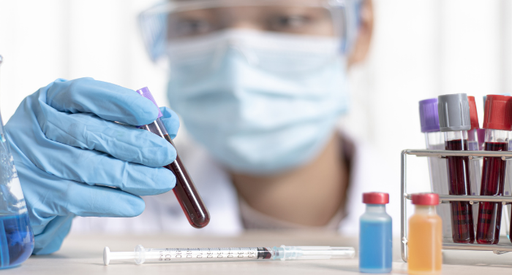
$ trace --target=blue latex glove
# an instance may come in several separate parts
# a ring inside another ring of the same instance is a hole
[[[162,167],[174,161],[176,152],[172,145],[157,135],[129,125],[144,125],[152,122],[157,118],[158,110],[152,102],[129,89],[88,78],[69,81],[58,80],[25,98],[5,127],[24,194],[35,239],[34,254],[47,254],[58,250],[70,229],[74,216],[131,217],[141,214],[146,206],[139,196],[159,194],[171,190],[175,184],[175,178],[171,171]],[[166,108],[161,108],[163,115],[162,120],[171,136],[175,136],[179,127],[179,122],[175,113]]]

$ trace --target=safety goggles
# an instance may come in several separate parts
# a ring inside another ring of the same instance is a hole
[[[139,14],[139,21],[145,45],[151,59],[157,61],[165,57],[170,45],[180,44],[191,39],[197,39],[230,30],[243,29],[295,36],[314,37],[333,37],[338,39],[340,52],[345,54],[349,51],[357,32],[358,18],[358,11],[362,0],[183,0],[179,1],[167,1],[157,5]]]

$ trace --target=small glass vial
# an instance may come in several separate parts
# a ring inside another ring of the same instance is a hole
[[[442,221],[436,212],[436,207],[439,203],[439,198],[438,194],[432,193],[420,193],[416,194],[412,194],[412,202],[415,206],[415,213],[409,218],[408,247],[408,273],[413,275],[440,274],[442,265]]]
[[[359,253],[359,271],[363,273],[390,273],[392,269],[392,218],[387,214],[385,205],[389,203],[389,194],[376,192],[363,193],[363,201],[366,205],[366,212],[360,218]]]

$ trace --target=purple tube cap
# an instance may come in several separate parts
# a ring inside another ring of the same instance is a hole
[[[158,109],[159,115],[158,113],[158,118],[162,117],[163,115],[158,107],[159,107],[155,100],[154,99],[150,91],[147,87],[145,87],[135,91],[137,92],[137,93],[146,98],[152,101]]]
[[[419,108],[421,128],[421,132],[425,133],[426,132],[436,132],[440,131],[439,119],[438,112],[438,99],[436,98],[429,99],[423,100],[419,102]]]

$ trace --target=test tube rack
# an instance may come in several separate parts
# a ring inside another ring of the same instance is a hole
[[[461,151],[439,150],[421,150],[407,149],[402,151],[401,156],[401,256],[403,261],[407,263],[408,254],[407,241],[408,243],[407,232],[407,200],[411,200],[411,194],[407,193],[407,156],[428,157],[434,157],[445,158],[448,156],[455,156],[468,157],[470,160],[485,157],[500,157],[504,160],[512,159],[512,152],[480,151]],[[462,250],[485,251],[491,251],[496,254],[503,254],[508,252],[512,252],[512,243],[505,243],[501,242],[495,245],[469,244],[448,243],[443,241],[443,250]],[[508,204],[512,204],[512,196],[471,196],[449,195],[440,195],[440,203],[448,203],[452,201],[466,201],[472,204],[482,202],[501,202],[504,206]]]

